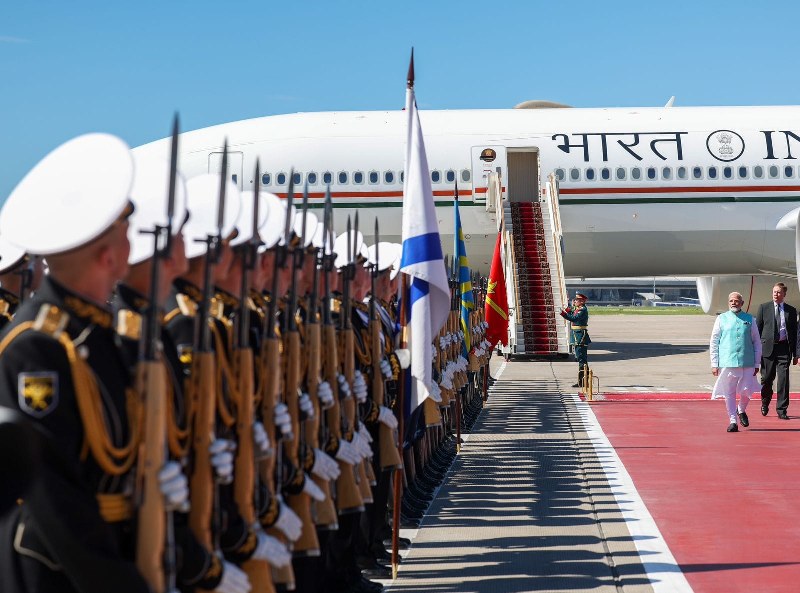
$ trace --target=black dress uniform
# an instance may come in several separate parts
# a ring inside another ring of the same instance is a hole
[[[110,311],[64,288],[51,277],[47,277],[35,297],[25,302],[4,332],[0,360],[0,405],[18,409],[46,430],[54,445],[49,448],[29,496],[0,524],[0,589],[5,593],[56,593],[107,591],[146,593],[149,589],[133,563],[133,528],[129,494],[132,488],[130,467],[136,448],[131,439],[136,420],[128,414],[130,376],[119,349]]]
[[[222,577],[222,568],[219,559],[204,548],[196,539],[188,527],[188,514],[174,511],[172,515],[174,524],[175,542],[179,549],[176,555],[178,584],[184,591],[198,588],[211,590],[218,586]],[[173,393],[169,432],[170,457],[185,464],[188,460],[190,430],[187,405],[183,393],[183,368],[169,333],[162,332],[161,338],[168,377],[171,383],[169,392]],[[148,299],[129,286],[121,284],[117,288],[112,304],[118,333],[120,334],[125,359],[133,376],[139,360],[141,328],[149,307]]]

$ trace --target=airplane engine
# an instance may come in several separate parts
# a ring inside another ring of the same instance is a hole
[[[779,282],[783,282],[791,289],[795,283],[795,279],[787,277],[772,275],[742,275],[738,276],[726,276],[698,277],[696,282],[700,304],[703,310],[707,314],[715,315],[728,309],[727,296],[732,292],[739,292],[743,295],[744,301],[743,309],[753,314],[760,303],[772,300],[772,287]]]

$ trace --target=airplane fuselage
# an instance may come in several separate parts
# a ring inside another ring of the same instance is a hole
[[[452,251],[454,183],[457,179],[468,255],[472,266],[487,272],[497,231],[494,213],[485,211],[486,175],[499,170],[507,196],[522,192],[541,195],[547,174],[556,173],[560,181],[560,206],[564,237],[564,265],[566,276],[630,276],[776,273],[795,276],[794,232],[774,229],[782,216],[800,204],[800,127],[791,128],[800,115],[800,107],[647,108],[426,111],[420,112],[444,250]],[[251,189],[258,180],[262,189],[284,196],[292,167],[298,189],[308,180],[311,203],[320,206],[328,180],[331,184],[339,232],[344,228],[346,215],[359,209],[365,228],[372,229],[372,215],[379,217],[382,240],[400,241],[403,164],[407,119],[404,111],[305,113],[266,117],[210,127],[181,135],[181,168],[187,177],[219,169],[222,143],[227,136],[231,154],[232,173],[242,189]],[[513,170],[521,152],[536,175],[526,177]],[[138,148],[166,153],[166,140]],[[261,159],[262,179],[252,179],[256,158]],[[491,162],[478,158],[489,147],[495,155]]]

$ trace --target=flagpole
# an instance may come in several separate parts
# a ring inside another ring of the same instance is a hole
[[[457,295],[461,294],[460,288],[461,278],[461,254],[459,248],[461,230],[460,219],[458,215],[458,224],[455,233],[455,255],[454,257],[457,261],[457,267],[455,261],[453,267],[456,272],[454,287]],[[455,402],[456,426],[456,452],[460,454],[462,440],[461,437],[461,393],[456,393]],[[455,181],[454,204],[454,217],[458,214],[458,202],[459,198],[458,193],[457,180]],[[459,297],[458,304],[458,310],[459,326],[461,325],[463,301]],[[467,359],[470,353],[467,352]],[[465,334],[465,340],[468,338]]]
[[[403,477],[403,469],[398,467],[395,472],[392,525],[392,550],[391,554],[392,570],[392,581],[397,578],[399,567],[399,535]],[[398,418],[398,448],[402,460],[403,458],[405,435],[405,428],[404,424],[407,375],[411,371],[401,369],[400,381],[397,400]],[[401,272],[400,307],[400,349],[408,349],[407,330],[407,311],[409,292],[407,274]],[[414,80],[414,51],[412,47],[407,79],[407,89],[413,92]]]
[[[396,468],[395,474],[392,524],[392,550],[391,554],[392,570],[392,579],[396,580],[399,567],[399,537],[403,474],[404,468]],[[403,460],[405,434],[404,418],[405,414],[405,395],[408,369],[401,369],[400,379],[397,402],[398,416],[398,444],[399,454]],[[400,328],[400,349],[408,348],[406,324],[408,295],[408,284],[407,275],[401,273]]]

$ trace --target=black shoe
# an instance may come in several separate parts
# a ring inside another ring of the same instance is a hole
[[[727,429],[727,432],[738,432],[738,427],[737,423],[734,422],[729,425]]]
[[[398,549],[408,549],[411,544],[411,540],[403,537],[398,537]],[[391,538],[385,539],[383,541],[384,546],[388,549],[390,549],[392,545],[392,539]]]
[[[738,415],[740,422],[743,427],[748,427],[749,425],[749,420],[747,414],[744,412],[740,412],[742,413],[738,413]]]
[[[367,579],[362,576],[359,581],[352,585],[347,590],[348,593],[378,593],[383,590],[383,586]]]
[[[410,518],[401,513],[400,527],[406,529],[418,529],[420,525],[420,520],[418,519]]]
[[[784,420],[789,420],[789,417],[786,412],[780,411],[782,412],[778,412],[778,418]]]
[[[761,404],[761,412],[762,416],[767,416],[769,411],[769,409],[768,405]]]
[[[392,569],[388,567],[379,566],[379,567],[362,570],[362,575],[368,579],[373,579],[388,580],[392,578]]]
[[[581,386],[577,383],[576,383],[571,386],[573,388],[578,388]]]

